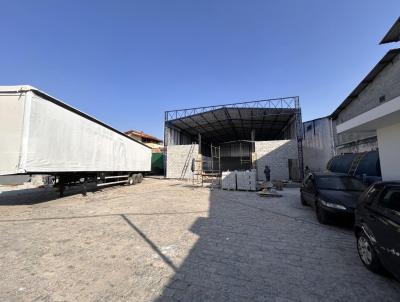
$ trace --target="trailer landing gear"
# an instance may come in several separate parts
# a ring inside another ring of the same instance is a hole
[[[83,196],[87,196],[87,178],[84,178],[84,180],[82,184],[82,188],[83,190],[82,194]]]
[[[60,198],[64,196],[64,193],[67,185],[69,187],[74,186],[81,186],[82,188],[82,195],[85,196],[87,195],[87,186],[89,182],[94,180],[95,176],[93,175],[75,174],[63,174],[55,176],[55,180],[54,187],[58,189],[59,195]]]
[[[56,187],[57,185],[59,193],[59,197],[62,198],[64,196],[65,186],[64,180],[61,177],[58,182],[58,183],[55,184]]]

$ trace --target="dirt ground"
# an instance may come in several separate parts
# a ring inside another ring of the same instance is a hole
[[[283,198],[262,198],[253,192],[232,192],[202,188],[192,189],[189,182],[146,178],[142,184],[133,186],[117,186],[91,192],[85,197],[72,191],[60,200],[52,189],[35,189],[0,193],[0,301],[321,301],[400,301],[400,284],[391,278],[372,274],[363,267],[358,258],[351,229],[340,226],[322,226],[317,223],[311,209],[300,206],[298,189],[285,189]]]

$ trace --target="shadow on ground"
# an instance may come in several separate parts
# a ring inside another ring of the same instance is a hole
[[[60,198],[59,192],[56,188],[50,187],[40,187],[36,188],[33,188],[17,190],[4,191],[0,191],[0,206],[21,205],[31,205],[50,201],[55,200]],[[83,193],[83,190],[81,186],[77,186],[73,187],[68,187],[64,193],[64,197],[70,196]],[[100,191],[95,184],[91,184],[87,186],[87,192],[93,192]]]
[[[351,226],[345,221],[336,226],[322,226],[316,222],[315,215],[310,208],[301,206],[297,195],[289,195],[285,198],[275,200],[256,197],[256,193],[240,192],[230,192],[215,190],[210,193],[209,218],[200,218],[191,226],[191,231],[200,237],[181,266],[176,268],[169,259],[162,258],[175,272],[157,302],[166,301],[387,301],[400,301],[400,287],[396,281],[370,273],[363,267],[358,258]]]

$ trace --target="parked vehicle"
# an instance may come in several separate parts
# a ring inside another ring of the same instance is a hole
[[[374,272],[379,272],[384,268],[395,276],[400,280],[400,182],[379,182],[370,186],[366,192],[362,194],[355,212],[355,235],[357,239],[357,249],[361,260],[368,269]]]
[[[376,149],[371,151],[358,153],[348,153],[336,155],[330,159],[327,165],[327,169],[331,172],[338,173],[343,173],[349,175],[354,176],[358,178],[364,183],[368,185],[378,181],[382,181],[382,176],[381,172],[380,163],[379,153]]]
[[[80,183],[95,182],[99,185],[122,183],[133,184],[141,182],[144,173],[149,172],[151,168],[151,149],[145,145],[92,117],[31,86],[0,86],[0,175],[31,174],[42,174],[54,176],[56,185],[60,190],[61,195],[65,186]]]
[[[342,215],[353,216],[357,201],[359,197],[366,188],[366,187],[360,180],[355,177],[344,174],[332,173],[310,173],[303,182],[300,190],[301,194],[301,201],[302,205],[308,205],[312,206],[316,213],[317,219],[321,224],[328,224],[335,215]]]

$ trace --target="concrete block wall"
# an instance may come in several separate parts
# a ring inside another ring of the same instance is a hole
[[[271,180],[289,180],[289,159],[298,159],[298,155],[297,144],[296,140],[276,140],[272,141],[255,141],[255,151],[257,159],[256,162],[258,180],[265,180],[264,169],[266,164],[270,167],[271,171]]]
[[[342,123],[378,106],[381,104],[379,98],[384,95],[386,101],[391,100],[400,95],[400,55],[397,55],[390,64],[388,64],[362,92],[347,106],[341,111],[337,119],[338,124]]]
[[[169,145],[167,148],[167,157],[166,178],[175,178],[179,179],[180,178],[191,179],[193,175],[191,169],[192,163],[192,159],[197,159],[198,155],[198,144],[188,145]],[[185,168],[185,163],[188,162],[186,169]]]

